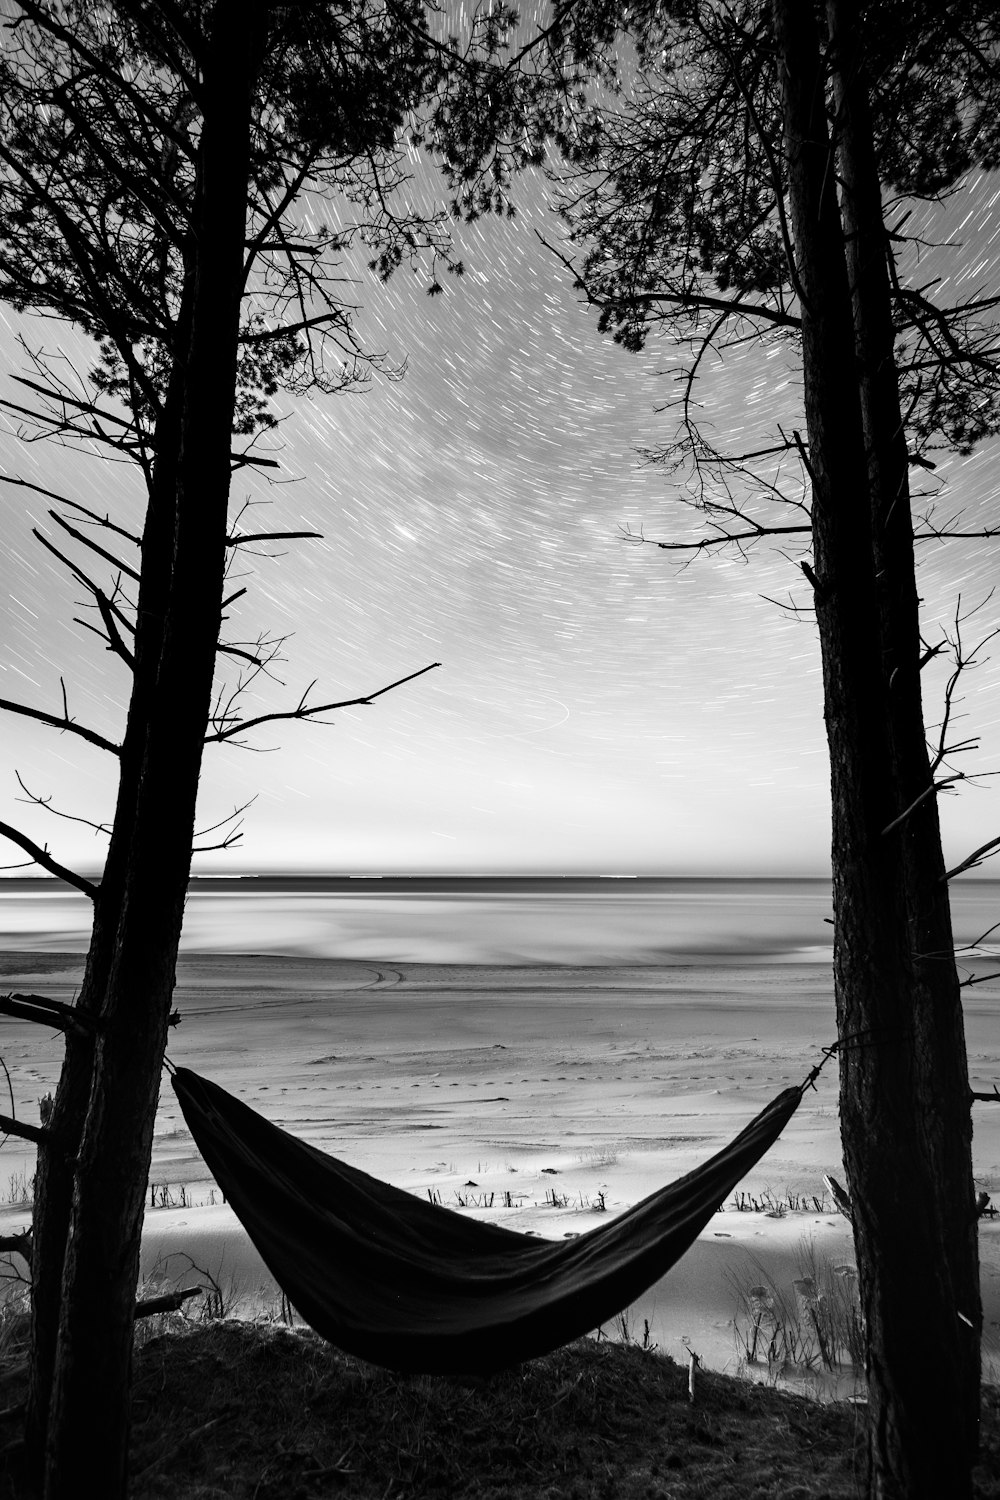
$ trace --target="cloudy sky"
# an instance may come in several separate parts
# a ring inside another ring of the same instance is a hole
[[[334,872],[827,873],[829,804],[815,628],[764,597],[809,600],[793,554],[758,548],[748,561],[716,554],[682,567],[662,551],[622,541],[623,525],[663,539],[698,535],[696,516],[680,504],[676,480],[639,462],[637,448],[667,439],[670,350],[654,339],[639,357],[611,344],[534,231],[556,232],[537,185],[525,192],[519,219],[460,230],[469,275],[432,300],[418,277],[401,271],[386,289],[362,287],[369,340],[409,364],[402,382],[375,379],[365,392],[297,401],[272,443],[282,466],[279,485],[237,475],[233,496],[267,503],[246,518],[251,529],[311,526],[324,534],[272,560],[244,558],[248,589],[226,628],[230,641],[290,632],[280,678],[253,707],[287,707],[316,679],[315,702],[357,696],[438,660],[441,667],[370,706],[337,713],[334,727],[285,723],[255,733],[259,755],[227,746],[207,750],[200,820],[207,826],[252,796],[240,849],[201,859],[202,870],[322,869]],[[31,536],[45,503],[4,485],[0,694],[58,712],[62,674],[75,718],[120,733],[127,684],[125,668],[72,620],[80,594]],[[32,792],[92,821],[111,816],[114,784],[100,751],[19,718],[3,718],[0,814],[84,869],[99,866],[102,844],[88,828],[21,805],[15,768]],[[140,486],[128,468],[45,444],[24,445],[8,420],[0,434],[0,467],[140,525]],[[718,429],[796,419],[799,394],[780,353],[751,350],[709,373],[704,390]],[[984,600],[997,575],[998,544],[971,542],[923,549],[920,579],[931,639],[961,590],[966,605]],[[1000,227],[1000,195],[981,180],[948,209],[963,241],[944,268],[967,289],[988,282]],[[935,478],[966,523],[996,521],[996,445],[967,461],[945,461]],[[1000,830],[1000,783],[988,779],[944,803],[949,850],[959,856]],[[1000,768],[1000,676],[996,657],[969,680],[965,731],[982,736],[981,770]],[[82,344],[55,323],[0,321],[0,387],[17,400],[8,375],[24,365],[15,337],[83,359]],[[997,599],[977,615],[981,634],[1000,622]],[[934,720],[941,677],[928,679],[927,719]]]

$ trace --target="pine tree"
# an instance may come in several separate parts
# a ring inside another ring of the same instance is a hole
[[[946,192],[974,165],[996,165],[1000,27],[994,7],[973,2],[950,7],[750,0],[742,5],[690,3],[642,19],[635,67],[620,89],[565,117],[558,136],[568,165],[556,173],[570,240],[585,250],[578,264],[560,250],[609,334],[638,350],[654,329],[678,351],[677,434],[651,456],[687,482],[686,498],[711,521],[705,537],[657,543],[682,553],[800,535],[821,650],[833,804],[834,968],[841,1075],[841,1117],[868,1343],[870,1491],[877,1496],[967,1496],[977,1439],[981,1331],[970,1092],[936,797],[959,747],[942,739],[928,751],[919,678],[928,653],[920,634],[908,472],[937,444],[965,450],[1000,428],[1000,381],[990,314],[996,297],[950,306],[919,284],[905,234],[910,205]],[[699,424],[698,381],[714,354],[746,342],[783,347],[785,367],[800,370],[805,413],[737,449],[721,447]]]

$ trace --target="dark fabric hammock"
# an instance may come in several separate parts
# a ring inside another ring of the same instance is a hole
[[[805,1085],[784,1090],[732,1142],[703,1165],[603,1225],[574,1238],[554,1242],[480,1222],[393,1187],[294,1138],[213,1083],[184,1068],[174,1070],[172,1082],[189,1129],[213,1175],[273,1275],[304,1320],[338,1348],[400,1372],[459,1373],[492,1371],[544,1354],[608,1321],[665,1274],[689,1247],[736,1184],[776,1140],[800,1102]]]

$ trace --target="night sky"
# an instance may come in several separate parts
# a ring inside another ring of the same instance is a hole
[[[402,382],[376,377],[367,391],[286,402],[287,421],[266,441],[282,464],[280,485],[240,472],[232,496],[268,502],[244,520],[246,529],[315,527],[325,539],[293,544],[280,559],[243,558],[249,590],[225,628],[228,641],[292,632],[280,675],[247,709],[290,707],[313,678],[316,701],[361,695],[435,660],[442,667],[371,705],[336,714],[336,727],[284,723],[254,732],[258,755],[227,746],[207,749],[200,822],[208,826],[257,792],[240,849],[201,858],[200,870],[314,869],[338,872],[827,873],[829,804],[818,647],[812,623],[784,613],[763,595],[810,602],[794,551],[759,546],[748,561],[718,553],[682,567],[662,551],[622,541],[622,525],[658,538],[697,537],[698,517],[678,504],[676,480],[641,463],[636,450],[668,438],[671,350],[654,337],[642,355],[627,354],[601,335],[565,270],[540,244],[533,230],[559,235],[539,180],[520,188],[518,219],[457,228],[468,275],[431,299],[424,278],[403,269],[384,289],[370,280],[357,290],[368,342],[409,363]],[[45,502],[4,486],[0,695],[59,711],[59,674],[65,675],[72,714],[106,732],[121,733],[127,669],[71,620],[81,595],[30,535]],[[14,772],[65,811],[99,821],[113,812],[112,765],[77,739],[4,716],[0,814],[84,869],[99,867],[103,845],[88,828],[21,805]],[[747,349],[707,375],[703,392],[719,435],[801,420],[794,367],[781,352]],[[140,527],[142,487],[128,466],[15,439],[10,420],[0,434],[0,466]],[[932,640],[960,590],[967,605],[984,599],[997,575],[998,543],[966,542],[923,548],[920,581]],[[946,208],[964,247],[940,253],[964,292],[989,283],[1000,229],[997,184],[977,181]],[[949,485],[939,516],[962,510],[965,524],[998,522],[995,443],[968,460],[944,460],[930,483]],[[1000,783],[988,779],[943,803],[949,852],[959,857],[1000,830]],[[969,682],[963,732],[982,736],[983,750],[963,768],[1000,769],[1000,651]],[[87,362],[82,341],[55,322],[20,323],[0,317],[0,388],[19,399],[6,375],[24,366],[14,336]],[[1000,623],[996,598],[967,626],[969,640]],[[934,721],[941,673],[927,677],[927,719]]]

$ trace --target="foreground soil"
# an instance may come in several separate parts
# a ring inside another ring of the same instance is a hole
[[[461,1380],[396,1376],[341,1355],[310,1332],[234,1322],[220,1322],[155,1334],[136,1355],[131,1494],[134,1500],[280,1500],[415,1500],[421,1496],[468,1497],[478,1500],[725,1500],[855,1499],[864,1493],[865,1408],[847,1404],[826,1405],[699,1369],[692,1404],[687,1369],[653,1351],[585,1341],[502,1375]],[[984,1402],[982,1455],[977,1474],[976,1496],[1000,1498],[1000,1389],[988,1388]],[[0,1496],[27,1500],[11,1451]]]

